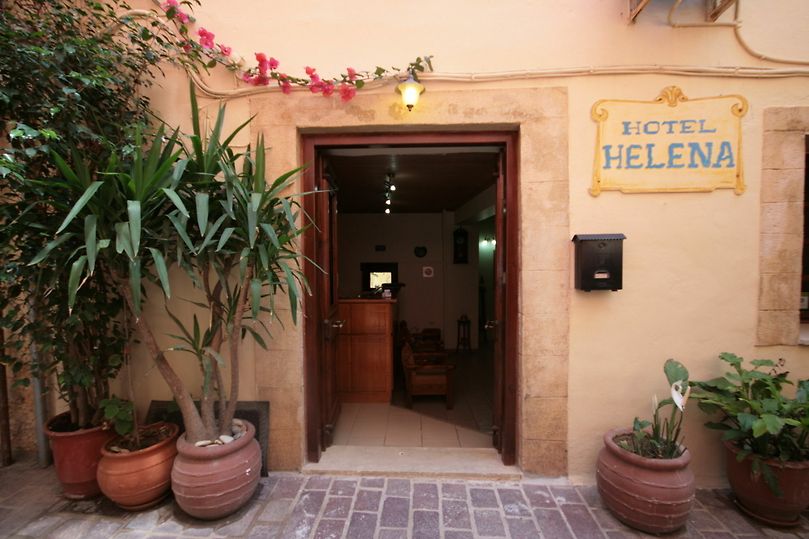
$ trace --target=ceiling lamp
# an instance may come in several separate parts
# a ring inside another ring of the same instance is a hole
[[[413,107],[417,104],[421,93],[425,90],[424,86],[417,81],[411,71],[409,74],[408,79],[398,85],[397,88],[401,94],[403,104],[407,107],[408,111],[412,111]]]

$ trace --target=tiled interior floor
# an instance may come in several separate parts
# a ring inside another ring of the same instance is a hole
[[[335,429],[334,445],[417,447],[449,447],[482,448],[492,446],[492,352],[488,349],[452,355],[451,360],[457,365],[454,376],[455,392],[455,403],[452,410],[446,410],[444,397],[415,397],[412,409],[405,408],[403,391],[395,391],[392,403],[343,403],[341,414]]]

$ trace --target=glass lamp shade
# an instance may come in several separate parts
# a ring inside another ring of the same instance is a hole
[[[424,91],[424,86],[415,80],[411,74],[406,81],[402,82],[397,87],[402,96],[403,103],[410,112],[418,101],[421,93]]]

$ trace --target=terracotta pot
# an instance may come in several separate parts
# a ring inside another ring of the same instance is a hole
[[[752,473],[752,460],[749,456],[738,463],[736,456],[739,450],[735,444],[725,441],[728,480],[737,499],[737,503],[742,510],[751,516],[768,524],[778,526],[794,526],[800,523],[800,515],[809,505],[809,461],[791,462],[784,462],[774,459],[765,460],[777,478],[783,497],[777,497],[769,488],[761,475]]]
[[[627,525],[649,533],[666,533],[676,530],[685,524],[695,499],[695,477],[688,467],[691,458],[687,448],[678,459],[654,459],[642,457],[620,447],[614,442],[614,437],[632,433],[629,428],[611,430],[604,435],[604,446],[599,453],[597,465],[597,482],[599,492],[604,503],[619,520]]]
[[[157,429],[164,427],[168,430],[168,436],[150,447],[128,453],[111,452],[108,448],[120,442],[120,436],[105,444],[101,451],[102,456],[97,469],[97,480],[103,494],[122,508],[133,511],[142,510],[155,505],[167,495],[171,484],[170,479],[173,462],[177,453],[176,440],[179,434],[179,426],[171,423],[157,423],[140,429],[152,428]]]
[[[53,431],[54,426],[62,422],[69,423],[69,413],[63,413],[51,419],[45,426],[45,433],[50,440],[56,472],[63,489],[63,495],[69,499],[88,499],[99,495],[100,491],[96,478],[97,465],[101,457],[101,447],[114,437],[114,433],[99,427],[68,432]]]
[[[233,513],[247,503],[258,485],[261,467],[261,449],[255,438],[255,428],[251,423],[244,421],[246,428],[245,435],[228,444],[199,447],[187,442],[184,435],[177,440],[178,453],[171,473],[172,487],[176,502],[183,511],[196,518],[208,520],[218,519]]]

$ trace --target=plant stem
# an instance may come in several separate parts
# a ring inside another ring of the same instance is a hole
[[[242,322],[248,299],[249,284],[253,275],[253,268],[249,264],[241,281],[241,287],[239,291],[239,295],[233,315],[233,321],[229,339],[231,375],[231,388],[227,408],[224,414],[222,414],[220,425],[220,431],[224,434],[230,434],[230,426],[234,416],[238,398],[239,376],[239,346],[241,343],[241,338]]]

